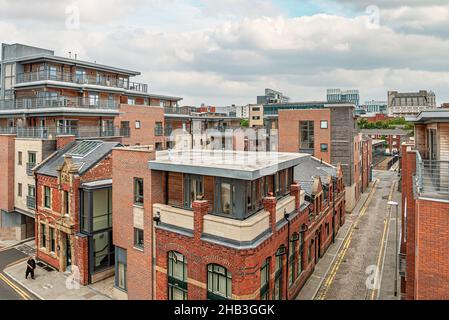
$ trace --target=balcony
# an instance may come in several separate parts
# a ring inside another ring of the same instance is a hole
[[[142,93],[148,93],[148,85],[143,83],[131,82],[126,79],[108,79],[103,77],[87,75],[78,75],[71,73],[57,71],[43,70],[45,71],[30,72],[17,74],[16,81],[17,85],[34,82],[45,81],[52,81],[70,83],[81,85],[91,85],[122,89]]]
[[[26,197],[26,202],[27,206],[29,209],[33,209],[33,211],[36,207],[36,201],[35,197],[29,196]]]
[[[91,109],[114,110],[118,110],[119,103],[118,101],[106,100],[93,99],[77,97],[76,98],[59,96],[61,97],[47,98],[26,98],[6,100],[0,100],[0,111],[9,110],[28,110],[51,109],[70,108]]]
[[[15,134],[19,138],[55,139],[59,135],[73,135],[77,138],[83,139],[92,138],[126,137],[129,137],[129,128],[109,127],[73,127],[69,126],[67,127],[26,127],[22,128],[14,127],[0,127],[0,134]]]
[[[36,163],[27,163],[26,166],[26,172],[28,176],[33,176],[33,169],[36,165]]]
[[[417,151],[416,170],[416,190],[420,195],[433,197],[440,198],[449,198],[449,161],[431,160],[426,160],[422,159],[421,155]]]

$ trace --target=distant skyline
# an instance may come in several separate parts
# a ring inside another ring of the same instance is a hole
[[[283,92],[294,101],[325,100],[327,88],[359,89],[362,103],[368,100],[387,100],[387,90],[408,91],[431,90],[436,93],[438,105],[449,100],[449,30],[446,25],[449,20],[449,3],[445,0],[376,0],[208,0],[116,0],[104,1],[80,0],[76,1],[44,0],[34,3],[24,0],[2,0],[0,4],[0,42],[25,44],[52,49],[57,55],[68,56],[68,52],[77,53],[80,59],[142,71],[142,75],[135,80],[148,83],[151,92],[185,97],[182,105],[222,105],[255,103],[257,96],[263,94],[266,87]]]

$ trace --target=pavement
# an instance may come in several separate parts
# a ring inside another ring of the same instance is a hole
[[[337,253],[341,251],[344,241],[347,237],[352,227],[362,208],[366,202],[374,184],[374,181],[365,193],[361,195],[361,199],[357,204],[352,213],[346,215],[345,224],[340,229],[335,239],[334,243],[330,245],[328,249],[322,258],[318,262],[313,273],[299,293],[296,300],[313,300],[316,296],[337,257]]]
[[[34,255],[35,251],[34,241],[32,241],[0,252],[0,269],[2,273],[9,281],[2,281],[0,273],[0,299],[24,299],[29,300],[33,299],[48,300],[111,300],[111,298],[101,291],[109,289],[110,279],[105,280],[106,285],[101,283],[94,286],[80,286],[71,281],[71,274],[61,273],[38,262],[35,271],[35,281],[30,278],[25,279],[26,261],[29,255]],[[22,289],[23,296],[14,290],[14,286]]]
[[[374,178],[379,180],[374,187],[369,188],[357,205],[352,214],[348,215],[344,226],[338,234],[336,243],[329,248],[325,255],[319,262],[314,272],[296,299],[317,300],[391,300],[400,299],[399,295],[394,297],[394,285],[396,257],[396,224],[395,209],[391,210],[387,205],[387,201],[392,200],[400,203],[401,195],[397,190],[397,173],[390,171],[374,171]],[[400,231],[400,218],[397,225]],[[398,213],[402,212],[399,206]]]

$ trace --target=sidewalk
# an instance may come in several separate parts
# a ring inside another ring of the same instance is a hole
[[[373,181],[366,192],[362,194],[360,199],[357,204],[352,213],[346,215],[346,220],[344,225],[340,229],[337,235],[334,243],[330,245],[330,246],[324,255],[318,262],[314,271],[305,284],[296,298],[296,300],[314,300],[323,282],[333,265],[337,254],[340,250],[342,245],[350,230],[354,222],[355,221],[369,196],[375,183]]]
[[[3,272],[13,280],[21,285],[41,300],[112,300],[111,298],[101,292],[102,291],[107,289],[108,285],[95,284],[96,288],[89,286],[81,286],[79,288],[74,288],[68,280],[69,274],[60,273],[44,266],[44,267],[37,265],[35,272],[35,280],[30,279],[32,278],[25,279],[26,261],[24,261],[6,268]],[[23,252],[27,249],[31,248],[32,243],[26,243],[25,245],[15,248]],[[109,285],[110,279],[106,279],[104,283]],[[30,249],[29,254],[33,254]]]

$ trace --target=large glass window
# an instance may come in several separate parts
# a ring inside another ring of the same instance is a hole
[[[228,299],[232,299],[232,278],[231,273],[228,272],[227,269],[219,265],[214,264],[210,264],[208,267],[208,281],[207,285],[208,291],[208,299],[213,300]]]
[[[204,190],[203,189],[203,177],[199,176],[189,175],[185,175],[184,178],[184,187],[185,189],[184,204],[186,208],[192,208],[192,205],[194,201],[196,201],[199,195],[203,195]]]
[[[275,275],[275,279],[273,297],[274,300],[281,300],[282,298],[282,284],[283,264],[283,251],[280,247],[276,254]]]
[[[270,300],[269,296],[270,270],[270,258],[267,258],[265,262],[261,269],[261,278],[260,299],[262,300]]]
[[[49,231],[50,245],[50,252],[55,252],[56,250],[56,246],[55,233],[55,229],[51,227],[49,227]]]
[[[114,248],[112,240],[112,231],[107,231],[93,235],[92,240],[93,238],[93,253],[94,265],[93,267],[94,271],[99,271],[114,265],[115,261],[114,260]]]
[[[117,259],[116,263],[115,282],[115,286],[125,291],[127,290],[127,281],[126,277],[127,273],[127,252],[126,250],[119,247],[116,247],[116,259]]]
[[[186,259],[182,254],[172,251],[168,252],[168,289],[169,293],[168,296],[169,300],[187,300],[187,263]]]
[[[92,215],[93,223],[93,232],[98,231],[113,227],[112,226],[112,195],[111,188],[107,188],[109,189],[104,189],[96,190],[92,192],[93,201],[93,205],[92,209],[93,209]]]
[[[144,188],[143,179],[139,178],[134,178],[134,203],[137,205],[143,206],[144,202]]]
[[[301,121],[300,124],[300,148],[303,149],[314,149],[314,122],[312,121]]]
[[[221,183],[221,199],[222,213],[226,214],[231,215],[233,210],[232,200],[233,192],[233,187],[230,183],[226,183],[225,182]]]
[[[41,239],[40,244],[41,248],[46,248],[46,226],[45,224],[41,224],[40,227],[40,229],[41,233],[40,231]]]

